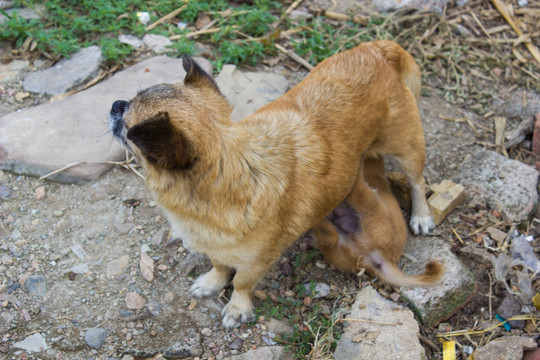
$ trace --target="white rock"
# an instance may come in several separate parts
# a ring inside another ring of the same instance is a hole
[[[14,344],[13,347],[25,350],[31,352],[40,352],[48,349],[48,346],[46,342],[44,337],[39,333],[35,333],[21,341]]]
[[[215,79],[221,91],[226,97],[229,102],[234,106],[231,116],[232,120],[237,121],[253,113],[261,107],[281,96],[288,89],[288,80],[284,77],[279,75],[261,72],[244,72],[238,71],[234,65],[225,65],[220,73]]]
[[[465,185],[470,190],[478,192],[485,196],[495,207],[499,204],[508,217],[510,221],[519,221],[524,219],[532,210],[537,200],[538,196],[536,187],[538,182],[538,173],[534,168],[516,160],[507,159],[503,156],[491,151],[486,151],[482,150],[475,153],[464,161],[461,171],[461,183]]]
[[[167,37],[158,35],[151,34],[147,34],[143,36],[143,41],[146,46],[157,54],[162,54],[168,51],[167,46],[172,45],[172,41]]]
[[[335,360],[346,360],[355,359],[359,360],[390,359],[425,360],[426,354],[418,339],[419,328],[413,314],[409,309],[385,299],[375,290],[370,285],[360,291],[347,318],[351,320],[358,319],[373,321],[373,323],[354,321],[350,321],[337,345],[334,355]],[[377,324],[377,321],[389,324]]]
[[[132,35],[128,35],[123,34],[119,35],[118,40],[123,43],[127,44],[135,48],[139,48],[143,46],[144,44],[143,40],[140,39]]]

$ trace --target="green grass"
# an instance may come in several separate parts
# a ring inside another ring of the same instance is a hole
[[[166,22],[149,31],[138,21],[137,12],[146,11],[151,14],[151,23],[181,6],[182,2],[171,0],[158,0],[150,2],[139,0],[51,0],[44,2],[36,0],[18,0],[15,6],[36,8],[40,4],[45,7],[44,18],[40,20],[25,20],[15,13],[4,23],[0,25],[0,40],[12,41],[16,49],[29,37],[37,42],[37,48],[58,57],[67,57],[82,48],[92,45],[99,45],[102,49],[105,59],[111,62],[121,62],[136,50],[131,47],[117,40],[119,34],[129,34],[140,37],[147,33],[167,36],[183,34],[190,31],[180,29],[172,23]],[[270,47],[249,39],[263,36],[272,29],[272,25],[278,18],[280,4],[269,0],[259,0],[252,6],[243,5],[232,10],[228,17],[218,13],[230,8],[226,0],[210,0],[208,1],[190,1],[178,18],[192,26],[202,12],[210,12],[218,27],[222,29],[218,34],[205,35],[197,40],[214,46],[215,59],[219,69],[226,63],[247,63],[254,64],[269,51]],[[169,55],[178,56],[196,53],[195,41],[184,38],[174,41]]]
[[[177,35],[179,39],[174,40],[168,55],[197,54],[202,45],[210,50],[209,59],[218,73],[226,63],[258,65],[265,56],[278,54],[273,41],[291,49],[314,66],[333,54],[353,47],[360,42],[381,39],[390,39],[399,43],[414,56],[425,76],[442,80],[433,86],[443,91],[447,101],[473,107],[482,113],[489,108],[493,92],[497,90],[499,79],[494,79],[489,85],[470,74],[479,74],[485,78],[492,78],[491,71],[495,68],[512,68],[513,81],[527,88],[540,91],[540,82],[534,80],[539,70],[533,60],[527,64],[516,64],[511,45],[477,37],[471,43],[471,35],[463,32],[454,20],[459,17],[459,9],[455,14],[447,13],[445,19],[436,14],[400,11],[385,15],[371,14],[365,27],[347,21],[336,22],[319,15],[307,21],[295,20],[283,16],[283,10],[290,1],[281,3],[273,0],[255,0],[252,5],[243,4],[233,7],[226,0],[190,0],[174,21],[166,21],[148,31],[137,19],[137,12],[146,11],[151,14],[151,23],[181,6],[184,2],[176,0],[114,0],[16,0],[18,7],[45,7],[44,16],[41,20],[25,20],[15,15],[0,26],[0,41],[11,41],[16,49],[32,40],[38,49],[58,59],[69,56],[80,49],[95,44],[100,46],[109,65],[123,62],[137,51],[117,40],[119,34],[130,34],[140,38],[147,33],[168,36]],[[195,30],[196,20],[204,13],[214,22],[212,28],[220,31],[194,37],[182,36]],[[187,23],[189,28],[182,30],[175,25],[179,21]],[[285,37],[279,37],[280,32],[299,29]],[[489,17],[480,21],[492,21]]]

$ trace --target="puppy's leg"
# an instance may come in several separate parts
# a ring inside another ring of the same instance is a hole
[[[219,263],[212,261],[213,267],[210,271],[203,275],[197,278],[191,287],[190,291],[193,295],[198,297],[211,296],[215,295],[226,286],[229,280],[232,269]]]
[[[424,152],[414,151],[410,151],[395,156],[396,161],[397,160],[406,176],[411,187],[411,196],[412,204],[410,226],[415,235],[422,234],[428,234],[435,226],[425,195],[425,184],[423,176],[424,160]]]
[[[253,264],[245,264],[237,268],[233,281],[234,290],[228,304],[222,309],[222,320],[223,324],[227,330],[231,330],[245,322],[253,321],[255,317],[253,310],[251,298],[251,294],[256,284],[267,272],[273,263],[271,261],[269,265]]]
[[[339,243],[339,234],[334,225],[327,219],[323,219],[321,222],[312,228],[312,232],[317,242],[317,246],[328,261],[335,265],[340,264],[340,257],[336,253],[336,249]]]

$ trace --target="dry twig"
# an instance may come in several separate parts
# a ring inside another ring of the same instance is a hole
[[[311,71],[314,67],[301,57],[291,50],[288,50],[278,44],[275,44],[275,47],[280,51],[284,53],[297,62]]]
[[[158,25],[175,17],[188,6],[188,4],[189,0],[184,0],[184,5],[164,16],[159,19],[153,23],[146,27],[146,31],[148,31],[152,29]]]

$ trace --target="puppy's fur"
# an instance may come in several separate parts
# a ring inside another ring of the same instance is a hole
[[[430,261],[426,266],[426,271],[422,274],[411,276],[403,274],[396,265],[404,250],[407,238],[407,228],[399,205],[392,193],[385,175],[384,162],[382,158],[369,158],[364,160],[363,177],[360,173],[356,185],[346,202],[334,210],[329,217],[313,228],[313,234],[322,253],[337,268],[348,271],[357,272],[363,267],[387,283],[397,286],[423,286],[432,285],[440,279],[444,270],[442,264],[436,261]],[[348,207],[347,203],[355,208]]]
[[[196,280],[191,290],[196,297],[215,294],[227,284],[232,269],[237,270],[233,280],[234,289],[230,302],[223,308],[223,324],[229,329],[253,318],[251,293],[256,284],[290,244],[320,221],[350,194],[359,173],[362,155],[390,155],[400,163],[411,184],[413,202],[411,224],[414,231],[427,233],[434,226],[424,194],[423,170],[425,145],[416,100],[420,85],[420,72],[412,57],[397,44],[389,41],[363,43],[354,49],[330,57],[315,68],[308,77],[284,95],[238,123],[230,121],[231,108],[213,80],[188,56],[182,60],[187,74],[183,83],[157,85],[142,91],[130,102],[118,101],[113,104],[109,121],[111,130],[141,161],[146,177],[146,184],[166,213],[173,228],[183,239],[186,245],[209,256],[213,269]]]

